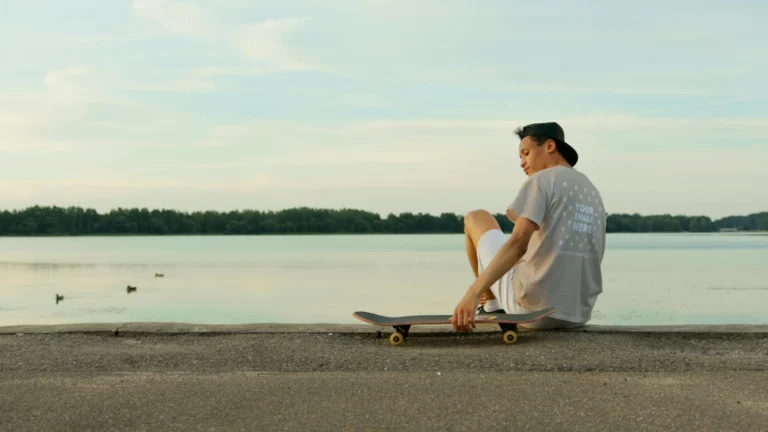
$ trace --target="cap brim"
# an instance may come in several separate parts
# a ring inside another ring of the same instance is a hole
[[[558,150],[570,166],[575,166],[578,161],[578,154],[574,148],[564,141],[559,141],[558,146]]]

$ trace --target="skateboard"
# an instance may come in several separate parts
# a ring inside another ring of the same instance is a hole
[[[453,315],[418,315],[394,317],[385,316],[363,311],[353,312],[354,317],[370,324],[378,326],[392,326],[395,331],[389,338],[392,345],[401,345],[408,338],[410,327],[414,325],[447,324],[451,324],[450,319]],[[518,339],[517,324],[532,322],[550,315],[556,311],[551,307],[534,312],[523,314],[480,314],[475,316],[475,324],[495,323],[499,325],[503,334],[503,339],[506,344],[514,344]]]

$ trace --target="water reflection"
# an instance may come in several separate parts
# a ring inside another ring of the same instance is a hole
[[[271,322],[278,323],[358,323],[350,314],[357,309],[388,315],[433,314],[449,313],[473,279],[465,254],[462,236],[417,236],[207,237],[203,239],[189,237],[129,238],[0,239],[0,325],[91,322],[164,321],[223,324]],[[662,236],[610,236],[604,267],[605,291],[598,301],[592,324],[620,324],[768,323],[768,311],[763,307],[768,301],[768,269],[763,263],[768,244],[768,236]]]

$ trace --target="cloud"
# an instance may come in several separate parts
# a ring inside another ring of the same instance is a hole
[[[397,129],[424,130],[429,129],[452,130],[456,129],[467,130],[509,129],[513,129],[520,125],[518,121],[513,121],[509,120],[505,121],[467,120],[371,120],[357,123],[357,128],[370,129]]]
[[[677,147],[686,150],[699,148],[698,143],[708,140],[733,140],[739,137],[768,137],[768,118],[660,118],[613,114],[580,115],[554,119],[530,118],[511,120],[466,120],[444,119],[404,120],[389,119],[327,123],[259,120],[245,123],[217,125],[209,130],[209,145],[226,146],[252,145],[256,143],[277,143],[300,146],[366,149],[399,149],[415,151],[419,148],[440,151],[439,157],[454,149],[466,150],[475,144],[490,145],[517,146],[517,138],[514,134],[514,128],[533,122],[556,120],[563,126],[567,139],[588,146],[592,142],[602,143],[613,142],[612,151],[625,151],[628,144],[666,146],[677,139]]]
[[[141,103],[136,103],[121,95],[120,91],[130,87],[87,65],[75,65],[51,71],[43,76],[37,89],[13,92],[0,92],[0,151],[17,153],[76,152],[86,149],[92,150],[128,148],[136,149],[146,147],[167,148],[194,141],[201,124],[200,115]],[[205,91],[209,88],[207,82],[181,81],[170,84],[164,91]],[[176,124],[186,124],[181,131]]]
[[[648,112],[648,114],[652,114],[693,109],[694,108],[709,107],[722,105],[747,103],[749,102],[764,101],[768,99],[751,97],[741,97],[739,98],[731,98],[723,100],[712,101],[703,103],[697,103],[685,105],[670,106],[654,109]]]
[[[168,32],[185,35],[197,34],[204,33],[208,27],[202,9],[182,2],[169,0],[133,0],[131,7],[134,14],[139,17],[155,23]]]
[[[277,172],[283,170],[292,172],[298,182],[315,186],[391,186],[439,182],[442,187],[499,185],[524,179],[518,167],[516,127],[539,119],[528,119],[524,121],[468,120],[434,120],[408,121],[387,120],[347,122],[335,124],[310,124],[298,122],[257,121],[244,124],[221,125],[210,130],[210,142],[221,148],[231,147],[239,156],[230,167],[234,169],[258,169]],[[612,115],[594,115],[565,118],[560,121],[566,132],[566,137],[581,153],[580,167],[607,182],[612,178],[621,180],[610,184],[619,192],[624,185],[643,191],[661,187],[655,180],[665,177],[688,187],[689,175],[699,179],[700,184],[713,185],[712,179],[722,177],[722,166],[740,166],[745,177],[763,177],[758,155],[768,156],[766,147],[761,151],[748,145],[734,146],[725,154],[716,146],[706,144],[721,141],[739,141],[746,137],[768,137],[765,118],[741,119],[665,119]],[[652,167],[655,174],[653,180],[642,174]],[[625,166],[627,160],[643,161],[629,168]],[[734,187],[746,179],[738,178],[730,182]],[[249,151],[255,148],[270,150]]]
[[[0,94],[0,138],[0,150],[10,151],[33,150],[64,150],[71,146],[67,139],[60,135],[61,130],[79,121],[87,120],[89,115],[97,111],[95,107],[101,107],[114,103],[105,91],[100,77],[95,75],[89,65],[76,65],[51,71],[42,78],[43,87],[41,91]]]
[[[49,89],[55,89],[63,86],[66,87],[78,82],[88,75],[90,71],[90,67],[87,65],[74,65],[76,66],[71,66],[64,69],[52,71],[46,74],[43,81]]]
[[[306,61],[306,56],[299,53],[297,46],[293,41],[293,37],[305,26],[308,20],[301,18],[290,18],[292,19],[270,20],[260,23],[245,26],[239,33],[237,37],[238,45],[243,54],[258,61],[274,70],[286,71],[297,70],[323,70],[328,68]]]
[[[181,79],[174,82],[171,90],[179,92],[191,93],[204,92],[210,91],[214,90],[215,86],[211,81],[199,79]]]
[[[200,78],[226,77],[231,76],[243,76],[248,75],[248,72],[241,69],[226,67],[212,66],[195,69],[192,73],[195,77]]]
[[[334,123],[259,120],[239,123],[210,125],[175,142],[175,150],[153,152],[154,158],[125,158],[114,153],[78,153],[62,157],[46,156],[49,166],[40,165],[43,159],[26,156],[36,164],[21,170],[0,162],[7,175],[8,202],[14,205],[53,202],[72,204],[99,202],[115,205],[159,205],[178,208],[197,207],[241,208],[244,202],[258,202],[258,208],[276,208],[307,204],[335,207],[350,206],[381,212],[395,211],[462,212],[475,208],[503,209],[524,179],[519,165],[514,127],[539,119],[501,120],[460,120],[436,119],[402,121],[391,119]],[[765,135],[766,119],[666,119],[613,115],[591,115],[561,119],[568,138],[579,150],[582,157],[578,168],[599,185],[610,212],[705,214],[716,217],[761,210],[755,207],[760,201],[759,185],[768,180],[763,165],[768,149],[746,146],[729,148],[727,152],[715,146],[701,147],[699,141],[741,142],[744,136]],[[151,142],[160,142],[169,132],[145,121]],[[194,125],[174,117],[160,119],[162,123]],[[194,196],[208,196],[202,205]],[[650,144],[662,150],[646,151]],[[114,135],[107,127],[104,136]]]
[[[225,193],[244,194],[254,190],[266,189],[275,186],[270,175],[252,171],[238,177],[225,180],[197,179],[183,176],[174,177],[151,175],[144,173],[115,172],[109,175],[70,175],[53,180],[29,179],[9,180],[5,182],[2,195],[0,195],[0,205],[12,203],[32,202],[44,205],[61,205],[65,206],[94,200],[98,201],[112,197],[116,194],[133,198],[156,194],[160,197],[164,194],[216,194]],[[117,202],[116,206],[126,206]]]
[[[725,144],[731,149],[745,148],[768,141],[768,118],[763,117],[743,118],[660,118],[614,114],[597,114],[591,115],[564,117],[558,121],[565,130],[566,140],[571,144],[585,146],[588,150],[593,147],[606,146],[604,151],[621,153],[648,152],[655,154],[664,154],[672,148],[693,152],[702,149],[722,148]],[[768,146],[763,144],[764,149],[768,150]]]
[[[143,82],[139,83],[131,82],[127,82],[122,85],[123,90],[140,91],[165,92],[176,93],[196,93],[211,92],[216,90],[216,85],[212,80],[199,78],[191,76],[173,80],[163,83],[158,83],[148,84]]]
[[[89,65],[76,65],[57,70],[51,71],[44,76],[43,82],[47,90],[46,99],[58,109],[67,107],[72,108],[103,102],[107,99],[105,94],[97,77],[95,77]]]

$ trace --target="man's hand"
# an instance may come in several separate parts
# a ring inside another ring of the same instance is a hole
[[[532,234],[538,229],[538,225],[524,217],[517,217],[516,224],[510,237],[497,252],[488,267],[478,277],[456,307],[450,321],[456,331],[471,332],[475,325],[475,315],[480,296],[490,290],[491,285],[497,281],[512,268],[525,255]]]
[[[475,327],[475,314],[479,299],[479,295],[474,293],[470,288],[455,308],[451,321],[455,330],[461,332],[471,332]]]

